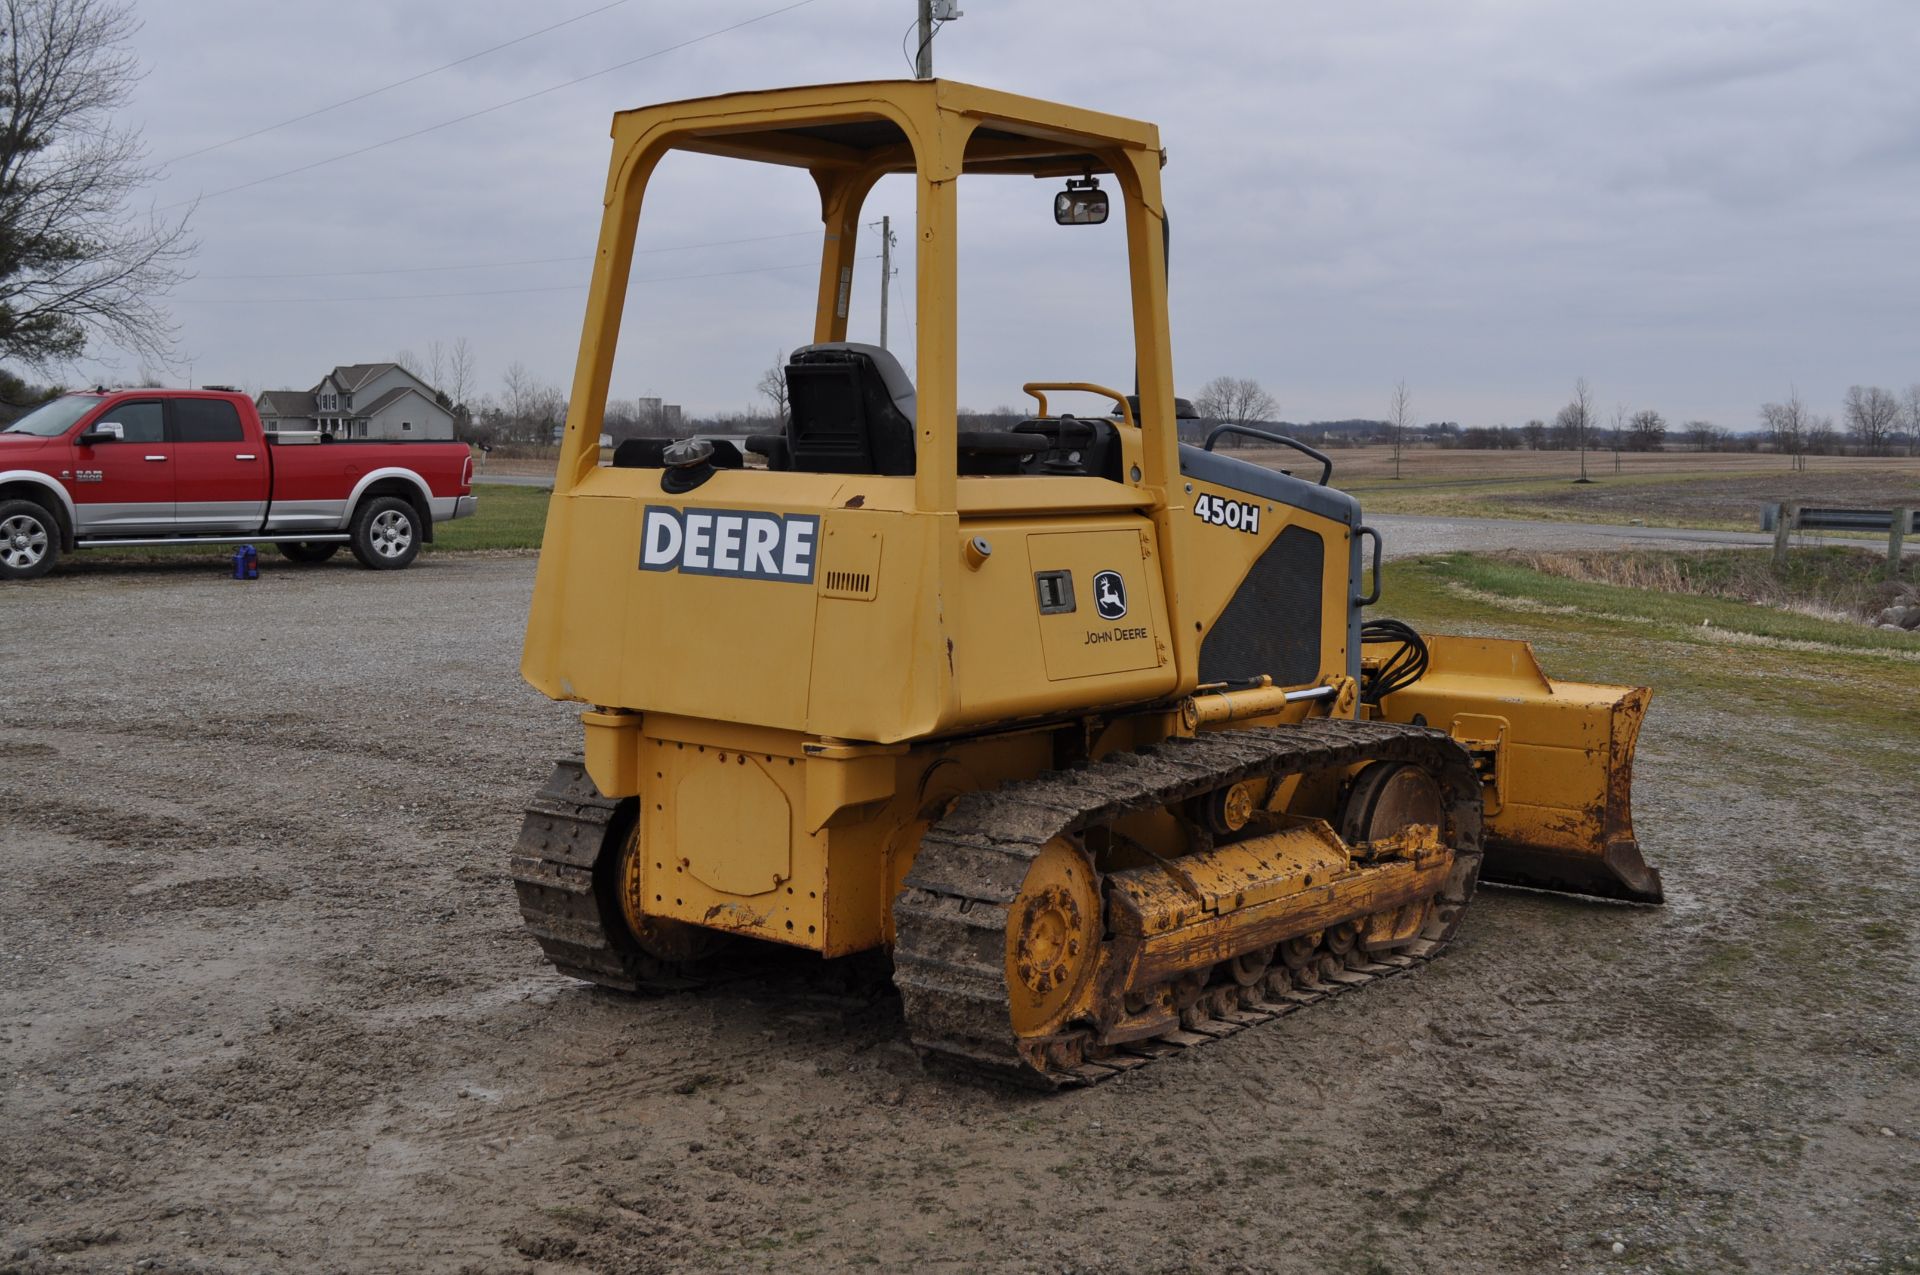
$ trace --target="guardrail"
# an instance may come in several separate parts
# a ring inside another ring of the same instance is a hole
[[[1797,505],[1793,528],[1805,530],[1856,530],[1866,532],[1889,532],[1893,526],[1895,510],[1828,507]],[[1783,508],[1782,501],[1762,506],[1759,528],[1763,531],[1775,531]],[[1909,534],[1920,534],[1920,507],[1906,510]]]
[[[1920,508],[1904,507],[1889,510],[1814,506],[1804,506],[1794,502],[1777,502],[1762,506],[1761,529],[1775,534],[1773,557],[1775,567],[1784,567],[1792,531],[1798,530],[1830,530],[1887,533],[1889,542],[1887,570],[1888,578],[1897,578],[1901,567],[1905,539],[1908,534],[1920,534]]]

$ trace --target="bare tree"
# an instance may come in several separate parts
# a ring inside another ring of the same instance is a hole
[[[1593,481],[1587,474],[1586,453],[1593,422],[1593,398],[1589,382],[1584,377],[1576,379],[1575,396],[1556,416],[1556,430],[1579,454],[1579,475],[1575,482],[1586,483]]]
[[[1278,403],[1253,379],[1219,376],[1206,383],[1194,401],[1195,408],[1204,418],[1243,425],[1272,419],[1278,415]]]
[[[1644,409],[1633,414],[1628,421],[1625,445],[1630,450],[1637,452],[1657,452],[1663,450],[1668,429],[1667,421],[1657,410]]]
[[[1844,400],[1844,409],[1848,429],[1864,454],[1877,456],[1885,453],[1895,437],[1902,412],[1899,400],[1889,391],[1877,386],[1865,387],[1854,385],[1847,390]]]
[[[1823,455],[1839,454],[1842,450],[1841,435],[1831,415],[1821,414],[1809,417],[1809,427],[1807,433],[1807,453]]]
[[[468,339],[462,335],[453,342],[446,355],[445,385],[438,387],[445,390],[453,402],[456,412],[468,406],[469,400],[476,387],[475,382],[476,373],[474,355]]]
[[[1765,403],[1761,409],[1761,418],[1774,450],[1790,457],[1790,469],[1801,470],[1806,468],[1805,458],[1811,426],[1810,416],[1796,389],[1790,389],[1790,394],[1784,403]]]
[[[421,361],[416,353],[409,348],[404,348],[393,354],[393,362],[403,369],[417,378],[425,379],[423,374]]]
[[[612,438],[616,444],[639,435],[640,405],[634,399],[617,400],[609,398],[602,413],[601,430]]]
[[[0,0],[0,355],[38,368],[77,356],[97,337],[142,358],[170,364],[176,328],[159,301],[181,278],[196,246],[187,236],[187,214],[172,222],[151,211],[140,217],[130,207],[136,192],[154,178],[137,133],[119,122],[139,78],[138,63],[125,45],[138,27],[130,5],[119,0]]]
[[[536,443],[550,443],[556,427],[564,422],[568,400],[557,387],[538,382],[519,361],[509,364],[503,375],[504,400],[502,404],[503,424],[513,437]]]
[[[531,403],[535,390],[535,383],[531,374],[522,362],[515,360],[508,365],[502,375],[505,398],[503,408],[511,416],[521,416]]]
[[[762,373],[756,384],[756,391],[768,400],[780,425],[784,427],[788,419],[789,406],[787,381],[785,377],[786,353],[777,350],[775,362]]]
[[[1704,420],[1692,420],[1685,424],[1684,429],[1688,443],[1697,451],[1706,452],[1719,447],[1725,438],[1725,431],[1712,423]]]
[[[1412,422],[1411,395],[1403,378],[1397,381],[1390,405],[1389,432],[1394,468],[1393,479],[1400,480],[1402,456],[1408,432]]]
[[[1547,427],[1545,421],[1535,418],[1528,421],[1521,429],[1521,433],[1525,440],[1527,448],[1531,450],[1543,450],[1547,444]]]

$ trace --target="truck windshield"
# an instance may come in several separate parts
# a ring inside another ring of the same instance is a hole
[[[67,395],[46,403],[7,427],[3,433],[32,435],[38,437],[54,437],[64,432],[101,401],[97,395]]]

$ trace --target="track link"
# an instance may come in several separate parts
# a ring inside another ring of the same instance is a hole
[[[623,836],[633,816],[628,804],[601,795],[579,760],[562,760],[528,808],[510,865],[523,919],[551,963],[564,974],[625,992],[674,991],[705,983],[685,966],[665,961],[641,950],[633,941],[611,880],[614,856],[607,851],[615,838]]]
[[[1465,749],[1441,732],[1396,723],[1317,719],[1290,726],[1214,732],[1168,741],[1083,766],[964,796],[926,834],[896,905],[895,973],[914,1045],[924,1054],[996,1079],[1046,1088],[1095,1083],[1160,1057],[1216,1039],[1341,992],[1405,971],[1438,954],[1453,933],[1472,895],[1482,854],[1480,787]],[[1447,801],[1455,864],[1424,932],[1396,953],[1371,958],[1354,950],[1331,964],[1317,959],[1284,990],[1203,999],[1176,1030],[1104,1053],[1091,1048],[1091,1031],[1050,1051],[1022,1050],[1010,1025],[1005,977],[1006,925],[1033,859],[1052,838],[1080,832],[1128,815],[1169,806],[1242,780],[1342,769],[1378,759],[1419,763],[1440,781]]]

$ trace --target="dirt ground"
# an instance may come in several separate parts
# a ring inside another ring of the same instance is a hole
[[[635,1002],[556,976],[521,929],[504,865],[524,801],[578,737],[572,716],[516,679],[531,559],[434,557],[399,576],[267,564],[253,585],[220,580],[218,564],[137,565],[0,592],[0,1271],[649,1271],[717,1269],[1402,1272],[1920,1270],[1920,938],[1911,738],[1839,737],[1812,719],[1761,715],[1730,672],[1717,689],[1663,692],[1645,731],[1636,786],[1641,837],[1670,891],[1663,910],[1597,905],[1516,891],[1483,890],[1452,952],[1430,967],[1079,1093],[1036,1099],[922,1072],[891,995],[808,959],[775,959],[762,979],[713,991]]]

